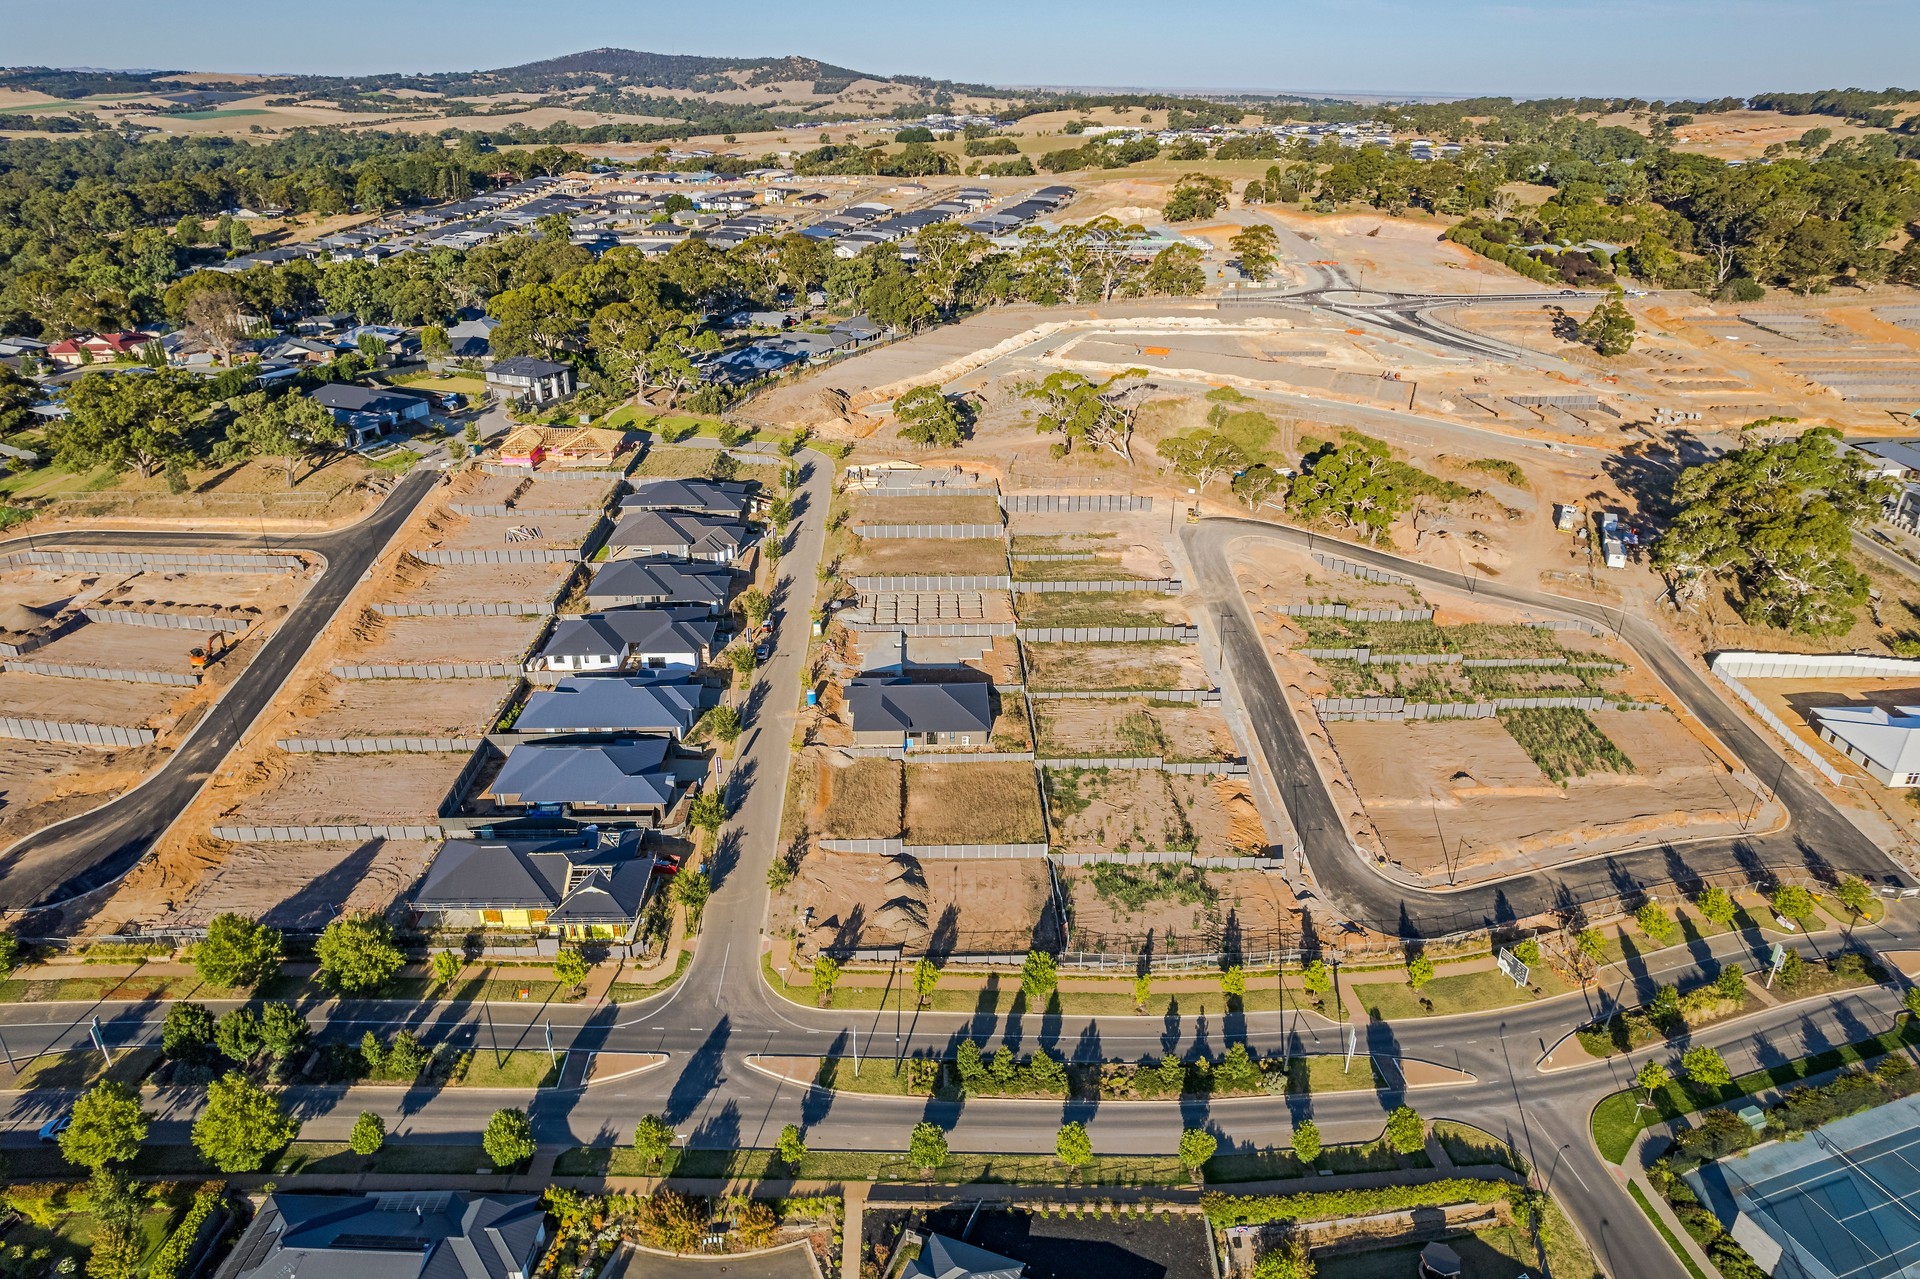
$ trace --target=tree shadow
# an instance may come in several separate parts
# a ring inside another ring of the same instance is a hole
[[[668,1122],[678,1124],[691,1116],[703,1100],[712,1095],[725,1079],[725,1052],[731,1032],[730,1018],[724,1013],[702,1044],[689,1055],[668,1096],[663,1113]]]

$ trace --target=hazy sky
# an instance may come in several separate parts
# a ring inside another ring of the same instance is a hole
[[[935,6],[912,0],[850,4],[730,0],[688,4],[641,0],[337,0],[321,5],[202,0],[186,5],[124,0],[55,4],[0,0],[0,63],[328,73],[445,70],[508,65],[599,46],[732,56],[802,54],[862,70],[994,83],[1549,96],[1588,94],[1682,97],[1855,86],[1877,88],[1920,80],[1920,4],[1913,0],[1248,0],[967,0]]]

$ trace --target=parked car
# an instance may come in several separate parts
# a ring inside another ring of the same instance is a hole
[[[60,1135],[71,1125],[73,1112],[69,1109],[50,1119],[38,1129],[38,1133],[40,1142],[51,1144],[57,1142]]]

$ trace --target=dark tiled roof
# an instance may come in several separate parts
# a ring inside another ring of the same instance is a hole
[[[848,682],[847,696],[854,732],[986,732],[991,728],[990,687],[983,683],[916,683],[910,680],[859,678]]]
[[[555,689],[532,692],[513,726],[519,732],[666,732],[683,735],[699,716],[701,688],[683,681],[654,680],[643,677],[590,676],[560,680]]]
[[[640,738],[627,741],[593,744],[528,743],[513,748],[490,790],[510,804],[567,804],[596,807],[667,807],[672,803],[678,783],[665,766],[670,746],[665,738]]]

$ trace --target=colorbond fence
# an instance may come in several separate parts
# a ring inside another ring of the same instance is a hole
[[[1002,497],[1002,507],[1008,514],[1017,513],[1150,512],[1153,508],[1153,498],[1148,496],[1105,494],[1014,494]]]
[[[1601,710],[1619,705],[1606,697],[1566,697],[1502,698],[1484,702],[1454,703],[1407,702],[1399,698],[1381,698],[1315,699],[1315,711],[1325,720],[1401,720],[1489,718],[1504,710],[1548,709]]]
[[[1433,609],[1370,608],[1364,609],[1337,604],[1297,604],[1284,606],[1279,612],[1289,617],[1326,618],[1367,622],[1399,622],[1430,621],[1433,616]]]
[[[444,664],[342,665],[331,667],[331,673],[336,677],[346,679],[462,679],[515,677],[524,673],[520,664],[476,663],[472,664]]]
[[[5,670],[64,678],[117,682],[154,684],[183,687],[195,687],[202,681],[198,674],[175,672],[122,669],[70,665],[27,660],[9,659],[0,665]]]
[[[1159,641],[1174,641],[1193,642],[1199,639],[1198,629],[1190,626],[1161,627],[1018,628],[1017,633],[1020,639],[1030,642],[1108,643]]]
[[[605,510],[604,504],[590,507],[522,507],[504,504],[480,504],[450,503],[447,509],[452,513],[469,517],[562,518],[595,516],[603,514]]]
[[[1079,552],[1035,553],[1014,553],[1009,557],[1015,562],[1040,563],[1065,562],[1088,562],[1099,558],[1093,551]]]
[[[1095,580],[1029,581],[1013,581],[1010,588],[1016,593],[1036,594],[1077,593],[1148,592],[1176,594],[1183,590],[1183,583],[1177,579],[1099,579]]]
[[[1211,775],[1244,776],[1248,774],[1248,765],[1243,761],[1168,761],[1160,757],[1069,757],[1065,758],[1042,758],[1037,761],[1042,767],[1079,770],[1108,769],[1158,771],[1181,775],[1204,776]]]
[[[418,550],[409,552],[423,563],[431,565],[472,565],[576,562],[582,559],[584,553],[581,547],[567,548],[522,548],[499,550]]]
[[[1169,864],[1178,865],[1192,864],[1208,870],[1259,869],[1275,865],[1275,859],[1256,856],[1201,856],[1190,850],[1165,851],[1092,852],[1088,853],[1051,853],[1050,858],[1059,867],[1076,868],[1105,863],[1133,865]]]
[[[251,623],[248,619],[212,615],[153,612],[117,609],[85,608],[80,611],[90,622],[111,625],[125,625],[153,628],[232,633],[246,630]]]
[[[886,540],[918,539],[945,540],[997,539],[1004,536],[1005,530],[1000,524],[864,524],[855,526],[854,533],[863,539]]]
[[[214,838],[237,843],[339,842],[381,839],[423,842],[443,839],[443,829],[437,824],[415,825],[341,825],[293,826],[216,825],[208,831]]]
[[[276,742],[277,747],[292,753],[345,754],[419,753],[446,754],[475,750],[485,742],[485,738],[463,738],[380,737],[376,738],[304,738],[282,739]]]
[[[846,621],[845,625],[851,630],[865,632],[891,632],[911,637],[987,638],[1016,635],[1016,623],[890,623]]]
[[[941,765],[1016,762],[1032,762],[1035,757],[1034,752],[982,752],[958,750],[949,751],[936,748],[918,748],[908,750],[902,746],[848,746],[835,748],[849,757],[892,758],[915,762],[936,763]]]
[[[843,840],[823,839],[819,845],[828,851],[892,856],[903,855],[925,860],[934,859],[961,860],[1025,859],[1044,859],[1049,851],[1046,843],[960,845],[910,845],[896,839]]]
[[[297,556],[266,554],[149,554],[130,552],[90,552],[55,550],[29,550],[0,556],[0,566],[12,568],[22,566],[139,571],[192,572],[275,572],[298,571],[306,566],[306,562]]]
[[[1028,689],[1028,697],[1034,700],[1124,700],[1143,699],[1206,705],[1219,705],[1222,696],[1218,689],[1112,689],[1090,690],[1042,690]]]
[[[0,717],[0,736],[9,739],[108,747],[132,747],[150,744],[156,740],[156,733],[151,729],[6,717]]]
[[[1858,784],[1858,779],[1849,777],[1824,758],[1816,747],[1795,731],[1741,681],[1756,678],[1844,679],[1849,678],[1920,678],[1920,660],[1862,655],[1773,654],[1735,651],[1714,654],[1708,669],[1755,715],[1814,768],[1823,778],[1836,785]]]
[[[857,591],[877,593],[913,593],[942,591],[1009,590],[1013,580],[1007,575],[917,575],[913,576],[861,576],[848,579]]]
[[[1329,570],[1369,581],[1412,588],[1416,585],[1412,579],[1390,572],[1351,562],[1342,558],[1315,552],[1312,558]]]
[[[371,606],[378,615],[398,617],[425,616],[447,617],[454,616],[511,616],[544,615],[552,611],[553,601],[499,602],[477,603],[377,603]]]

